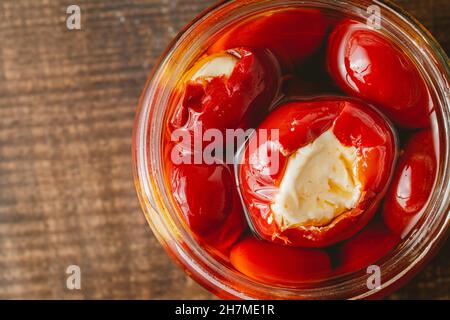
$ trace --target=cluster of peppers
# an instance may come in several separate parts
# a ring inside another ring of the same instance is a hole
[[[180,129],[192,133],[200,122],[204,129],[250,128],[280,129],[276,143],[258,145],[259,149],[282,149],[279,171],[268,173],[263,164],[257,165],[247,160],[253,155],[246,151],[238,173],[242,196],[253,232],[249,229],[235,179],[235,167],[226,163],[212,164],[174,164],[167,160],[168,176],[174,198],[188,226],[200,243],[217,257],[251,278],[271,284],[295,284],[359,270],[373,263],[394,248],[417,219],[431,193],[436,173],[436,161],[430,116],[433,111],[433,103],[424,81],[411,59],[383,34],[355,21],[331,19],[316,10],[290,9],[269,13],[240,23],[221,35],[207,51],[205,56],[225,54],[233,56],[236,61],[231,73],[194,81],[187,79],[179,89],[181,93],[168,124],[168,130]],[[362,195],[356,207],[340,215],[327,225],[295,228],[280,230],[276,224],[268,222],[274,195],[258,196],[258,190],[277,188],[288,158],[296,150],[312,142],[326,130],[331,130],[343,145],[356,147],[360,156],[359,179],[362,183]]]

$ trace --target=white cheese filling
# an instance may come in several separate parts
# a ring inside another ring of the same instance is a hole
[[[221,54],[212,55],[202,59],[197,62],[194,66],[190,72],[194,74],[190,78],[191,80],[208,79],[216,77],[223,76],[229,77],[232,73],[238,61],[236,57],[226,53],[219,53]]]
[[[357,166],[358,158],[356,147],[343,146],[330,129],[317,138],[314,142],[297,150],[288,160],[287,166],[274,202],[271,206],[275,221],[282,230],[298,226],[323,226],[331,222],[334,218],[356,206],[361,196],[361,183],[358,178]]]

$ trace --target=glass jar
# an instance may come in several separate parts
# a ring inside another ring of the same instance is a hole
[[[219,3],[205,11],[180,32],[161,57],[147,83],[138,107],[133,134],[133,160],[135,184],[144,213],[152,230],[165,249],[184,269],[186,273],[206,288],[221,298],[258,299],[347,299],[376,298],[390,293],[419,271],[435,252],[445,239],[450,221],[450,163],[450,95],[449,84],[450,74],[448,57],[429,33],[422,25],[400,8],[388,1],[343,1],[321,0],[312,1],[262,0],[232,0]],[[308,288],[279,287],[260,283],[248,278],[232,268],[216,260],[198,245],[182,220],[172,199],[163,168],[164,162],[162,143],[164,129],[169,111],[171,92],[189,66],[208,48],[215,37],[228,26],[250,15],[273,9],[293,7],[306,7],[335,12],[360,21],[367,21],[367,8],[374,4],[381,9],[381,32],[399,45],[417,65],[425,80],[438,108],[433,117],[439,164],[437,178],[431,198],[414,228],[398,247],[377,262],[381,272],[381,287],[371,290],[367,286],[368,275],[364,270],[326,280]]]

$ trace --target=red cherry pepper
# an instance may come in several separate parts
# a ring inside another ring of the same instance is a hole
[[[324,39],[328,28],[329,22],[325,16],[318,10],[304,9],[291,9],[287,10],[282,10],[251,18],[238,25],[227,32],[215,42],[209,50],[209,52],[217,52],[221,50],[242,46],[263,48],[267,48],[275,54],[284,70],[291,70],[302,62],[319,48]]]
[[[359,231],[373,216],[387,188],[396,158],[396,138],[390,126],[380,114],[370,107],[358,102],[341,98],[329,98],[305,102],[291,102],[279,107],[268,116],[258,129],[265,129],[269,132],[273,129],[279,129],[279,137],[274,141],[269,133],[268,140],[258,139],[256,143],[257,148],[249,149],[257,135],[253,136],[249,142],[241,160],[239,175],[241,183],[240,189],[254,230],[264,239],[293,246],[314,247],[324,247],[349,238]],[[300,148],[309,144],[330,128],[343,146],[351,146],[356,147],[359,159],[357,164],[359,181],[361,182],[361,195],[356,207],[335,217],[329,224],[321,226],[306,226],[290,227],[282,231],[275,220],[275,216],[271,208],[290,156]],[[279,165],[275,166],[263,155],[276,153],[279,155]]]
[[[187,165],[183,164],[170,167],[170,176],[171,188],[175,199],[184,217],[190,228],[199,238],[202,243],[215,248],[222,252],[226,251],[241,235],[246,226],[246,222],[243,213],[241,204],[234,181],[233,173],[228,166],[220,164],[214,165]]]
[[[360,233],[348,241],[342,244],[338,251],[339,259],[339,266],[336,270],[336,273],[347,273],[361,270],[366,268],[370,265],[375,263],[394,248],[401,241],[400,237],[394,234],[382,223],[377,221],[369,225]]]
[[[366,25],[347,20],[337,26],[330,36],[328,44],[328,66],[330,74],[341,88],[349,94],[359,97],[374,104],[378,107],[398,125],[411,128],[418,128],[430,126],[430,114],[433,106],[425,83],[418,70],[410,58],[393,43],[379,32],[369,29]]]
[[[331,269],[329,256],[325,251],[310,249],[296,248],[274,244],[258,240],[250,236],[235,245],[231,250],[230,259],[232,265],[238,270],[249,277],[266,283],[273,284],[290,285],[319,279],[328,275]]]
[[[417,215],[425,205],[432,191],[436,173],[436,159],[432,134],[430,130],[426,130],[413,135],[406,146],[404,152],[400,158],[393,181],[385,199],[383,214],[384,221],[394,233],[401,235],[408,230]]]
[[[237,48],[220,53],[238,59],[230,75],[220,75],[193,80],[189,79],[183,88],[183,97],[174,112],[171,121],[172,128],[193,131],[202,124],[202,131],[212,128],[222,130],[242,127],[246,128],[254,126],[259,117],[254,117],[255,113],[262,117],[267,113],[279,89],[280,84],[279,67],[273,55],[266,50]]]

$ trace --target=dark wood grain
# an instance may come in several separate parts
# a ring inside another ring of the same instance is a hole
[[[0,298],[129,299],[194,298],[213,298],[210,294],[193,282],[170,260],[153,236],[141,213],[132,182],[130,153],[131,132],[135,107],[149,71],[157,58],[175,33],[214,0],[142,0],[126,1],[2,0],[0,7]],[[390,298],[450,298],[450,248],[448,243],[433,261],[408,285]],[[449,48],[450,7],[448,0],[410,1],[398,1],[424,22],[445,48]],[[65,26],[66,7],[74,2],[82,8],[82,31],[68,31]],[[72,264],[80,265],[82,272],[82,290],[69,291],[65,285],[66,267]]]

